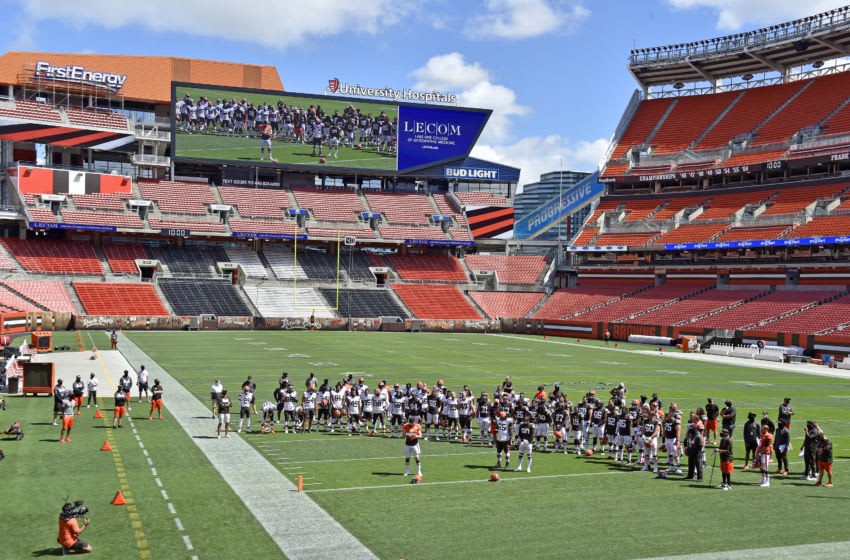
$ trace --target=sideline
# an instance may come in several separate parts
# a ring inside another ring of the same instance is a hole
[[[260,453],[237,434],[227,440],[214,438],[216,422],[210,417],[209,409],[139,348],[122,332],[118,348],[134,369],[144,362],[152,378],[160,378],[167,392],[165,407],[203,453],[289,559],[313,559],[317,558],[347,560],[351,558],[366,559],[377,558],[374,554],[304,493],[299,494],[294,484],[264,458]],[[292,523],[292,519],[298,519],[299,523]]]
[[[837,541],[839,542],[821,543],[765,548],[736,550],[661,557],[645,558],[640,560],[795,560],[801,558],[816,558],[820,560],[846,560],[848,547],[850,547],[850,541]]]
[[[656,356],[664,359],[669,358],[711,362],[717,364],[722,364],[747,367],[758,369],[766,369],[775,371],[794,372],[809,375],[850,380],[850,370],[831,369],[823,366],[804,364],[791,364],[772,362],[742,358],[717,356],[698,353],[689,353],[670,351],[662,354],[653,350],[643,350],[607,347],[566,341],[566,337],[557,337],[565,340],[544,339],[534,335],[522,335],[518,337],[502,334],[491,334],[491,336],[516,340],[529,340],[544,343],[614,352]]]

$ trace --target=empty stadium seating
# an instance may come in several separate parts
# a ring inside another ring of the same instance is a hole
[[[664,284],[647,289],[613,303],[590,310],[579,314],[575,319],[586,321],[607,321],[628,320],[634,315],[660,305],[666,304],[694,293],[709,288],[708,284],[700,281],[669,281]]]
[[[668,109],[672,100],[668,98],[657,98],[643,101],[638,107],[629,124],[619,140],[610,158],[617,159],[623,157],[632,146],[643,144],[646,140],[648,135],[655,127],[662,116]]]
[[[401,306],[397,302],[386,289],[341,289],[337,292],[335,288],[320,288],[319,291],[331,307],[337,307],[339,315],[343,317],[362,318],[380,317],[385,316],[406,318],[411,315]]]
[[[294,251],[291,247],[282,245],[268,245],[264,248],[263,253],[271,268],[275,276],[280,279],[291,280],[291,279],[308,280],[307,274],[296,260]]]
[[[25,100],[16,100],[13,105],[0,105],[0,116],[15,118],[25,120],[45,121],[58,123],[62,123],[62,117],[58,110],[44,103]]]
[[[330,282],[335,281],[341,274],[338,270],[336,256],[313,250],[303,250],[298,252],[298,263],[310,279],[318,281]]]
[[[8,280],[2,283],[8,288],[47,311],[77,313],[78,311],[70,298],[64,283],[56,281]]]
[[[374,283],[375,277],[369,269],[372,265],[366,255],[360,252],[346,252],[341,253],[340,261],[350,279],[356,281]]]
[[[781,159],[786,153],[788,149],[784,149],[739,153],[731,156],[723,162],[724,167],[744,166],[758,163],[762,163]]]
[[[850,295],[845,295],[841,297],[793,315],[764,324],[758,329],[778,332],[808,334],[812,334],[832,329],[840,325],[844,325],[850,322]]]
[[[478,312],[466,299],[457,287],[449,285],[417,284],[393,284],[392,288],[415,317],[422,319],[459,319],[478,320],[483,318]]]
[[[619,232],[606,232],[602,234],[594,240],[594,245],[605,246],[641,246],[645,245],[658,236],[659,232],[655,231],[649,232],[631,232],[627,233]]]
[[[850,215],[838,215],[834,216],[826,216],[816,218],[800,226],[787,235],[788,238],[800,238],[826,236],[836,236],[847,235],[850,230]]]
[[[787,225],[779,226],[765,226],[743,227],[734,227],[727,230],[714,240],[718,242],[745,241],[760,240],[770,240],[778,237],[788,229]]]
[[[653,216],[652,221],[661,222],[673,219],[682,210],[691,208],[695,209],[703,204],[707,197],[707,195],[670,197],[666,204]]]
[[[576,238],[573,242],[573,245],[581,246],[585,246],[590,244],[593,240],[599,233],[599,227],[585,227]]]
[[[208,213],[207,206],[215,202],[214,196],[208,184],[196,182],[139,179],[138,185],[142,195],[145,199],[155,201],[162,213],[204,215]]]
[[[547,265],[545,257],[533,255],[493,255],[471,254],[464,257],[470,270],[491,270],[496,272],[497,279],[500,283],[528,285],[534,285],[539,280]]]
[[[511,206],[510,202],[504,197],[499,196],[489,191],[475,191],[471,192],[459,192],[453,193],[464,206],[488,206],[507,207]]]
[[[769,194],[766,192],[755,193],[751,192],[746,192],[742,193],[722,193],[711,196],[705,203],[703,207],[703,212],[693,221],[724,220],[731,220],[734,214],[749,204],[758,203]]]
[[[343,239],[348,236],[352,236],[358,239],[375,239],[375,232],[371,229],[366,227],[360,228],[350,227],[352,228],[340,228],[312,226],[308,225],[306,228],[309,238],[322,238],[334,240]]]
[[[2,242],[24,269],[35,272],[74,274],[103,275],[103,268],[92,246],[88,244],[56,240],[24,240],[12,238],[3,238]]]
[[[443,240],[447,239],[446,235],[440,228],[434,227],[414,227],[392,226],[379,226],[378,231],[384,239],[393,240],[418,239],[425,240]]]
[[[671,230],[654,241],[654,244],[685,243],[696,243],[709,241],[715,236],[730,226],[728,223],[708,224],[684,225]]]
[[[465,226],[467,222],[463,214],[456,211],[455,209],[449,201],[447,194],[433,194],[432,197],[438,208],[441,215],[451,216],[459,225]],[[506,206],[508,200],[500,198],[494,200],[504,200]]]
[[[369,192],[365,196],[373,212],[381,213],[386,219],[389,224],[428,225],[430,216],[437,212],[432,205],[429,197],[420,194]]]
[[[746,90],[743,96],[731,108],[709,131],[696,146],[696,150],[707,150],[725,147],[734,137],[749,133],[804,85],[799,82],[791,82],[783,84],[750,88]]]
[[[144,224],[137,213],[98,212],[94,211],[66,210],[62,212],[64,222],[70,224],[99,225],[102,226],[113,226],[118,228],[135,229],[144,229]]]
[[[624,321],[630,323],[657,325],[667,325],[688,324],[691,319],[729,306],[746,299],[757,296],[760,292],[756,290],[745,290],[741,289],[731,290],[712,289],[696,295],[692,297],[651,312],[645,313],[635,318]]]
[[[154,287],[150,284],[102,283],[73,282],[73,286],[83,306],[84,312],[89,315],[127,315],[158,316],[169,315],[168,311],[162,304]]]
[[[291,205],[286,192],[279,190],[220,186],[218,190],[221,196],[223,203],[235,206],[242,218],[274,218],[281,219],[285,216],[285,212]]]
[[[545,294],[537,292],[470,292],[469,295],[490,318],[516,318],[525,317],[543,298]]]
[[[21,298],[21,297],[5,288],[0,288],[0,313],[29,312],[36,312],[41,310],[31,303]]]
[[[816,125],[825,118],[845,100],[850,96],[850,72],[841,72],[834,74],[818,77],[810,81],[810,85],[762,126],[756,132],[756,145],[787,141],[802,128]]]
[[[634,222],[643,221],[659,207],[662,201],[658,199],[636,199],[628,201],[627,207],[625,209],[627,213],[623,221],[626,222]]]
[[[104,109],[90,108],[77,108],[69,107],[64,109],[68,117],[70,123],[85,127],[91,127],[117,129],[126,131],[128,128],[128,121],[126,117],[114,111]]]
[[[214,314],[220,316],[233,316],[246,317],[252,314],[241,298],[236,287],[227,281],[206,281],[200,282],[184,280],[160,279],[159,286],[175,313],[188,316],[204,314]]]
[[[843,190],[848,187],[846,183],[833,184],[804,187],[799,186],[789,187],[776,191],[775,196],[767,202],[767,208],[761,216],[768,216],[790,214],[801,212],[809,205],[820,199],[833,199]]]
[[[457,240],[463,240],[472,241],[473,238],[469,230],[465,227],[448,227],[448,233],[452,239]]]
[[[688,147],[720,114],[740,93],[736,92],[725,92],[706,95],[684,96],[678,98],[676,104],[651,140],[654,155],[667,154],[678,152]]]
[[[246,247],[234,247],[225,247],[224,250],[228,261],[234,263],[241,265],[246,275],[250,278],[267,278],[268,276],[265,266],[256,252],[250,248]]]
[[[320,293],[312,288],[297,288],[278,286],[247,286],[243,289],[262,317],[286,318],[301,317],[312,315],[318,318],[331,318],[336,316]]]
[[[161,264],[173,275],[196,275],[207,276],[215,273],[216,262],[227,262],[227,256],[223,249],[216,247],[208,249],[195,247],[185,247],[181,248],[169,246],[160,246],[150,248],[151,258],[160,260]]]
[[[249,220],[237,219],[235,218],[228,221],[233,232],[263,233],[287,235],[295,235],[298,231],[297,224],[292,221],[271,221]]]
[[[554,319],[569,318],[594,306],[602,304],[636,291],[650,286],[650,280],[640,279],[642,280],[610,280],[600,281],[588,280],[571,289],[560,289],[554,292],[544,304],[532,317],[540,319]]]
[[[776,291],[765,296],[708,317],[703,318],[691,323],[689,325],[705,328],[739,329],[799,308],[834,295],[838,292],[816,292]]]
[[[129,195],[102,194],[98,193],[91,194],[75,194],[69,195],[73,202],[76,208],[82,208],[104,210],[116,210],[121,211],[125,210],[125,201]]]
[[[135,262],[138,259],[149,259],[150,257],[147,249],[144,245],[133,243],[103,243],[102,248],[112,271],[116,273],[126,273],[135,274],[139,272]]]
[[[7,255],[4,251],[0,251],[0,270],[15,270],[16,268],[15,264]]]
[[[42,208],[31,207],[27,207],[27,212],[33,222],[45,222],[52,223],[58,221],[56,216],[50,209]]]
[[[389,257],[390,262],[404,281],[435,281],[466,282],[467,278],[465,272],[456,258],[450,255],[442,254],[410,254],[406,255],[393,255]]]
[[[360,213],[366,211],[361,199],[353,189],[332,190],[322,190],[311,188],[298,187],[292,189],[292,193],[295,197],[299,207],[307,209],[311,211],[316,220],[335,222],[357,222]]]

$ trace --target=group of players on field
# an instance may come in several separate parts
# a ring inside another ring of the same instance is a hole
[[[255,104],[245,98],[217,99],[211,100],[202,95],[196,103],[187,92],[184,97],[176,103],[175,112],[179,130],[192,134],[207,134],[295,142],[312,145],[314,156],[322,156],[322,147],[327,145],[327,157],[338,158],[340,146],[364,149],[373,149],[379,153],[394,154],[396,150],[398,121],[397,117],[390,118],[384,110],[376,116],[350,105],[340,114],[339,109],[328,115],[320,105],[310,105],[306,108],[290,105],[279,99],[276,106],[265,102]]]
[[[372,390],[362,376],[356,381],[351,373],[333,386],[326,378],[321,385],[311,373],[301,394],[284,371],[272,399],[261,404],[261,412],[256,410],[256,386],[249,376],[239,396],[240,424],[247,418],[249,432],[251,412],[262,415],[261,433],[274,433],[276,424],[286,433],[321,431],[411,439],[411,426],[417,429],[416,439],[478,441],[482,445],[495,446],[497,457],[496,468],[502,468],[502,454],[505,458],[504,468],[509,470],[511,448],[519,450],[519,471],[526,455],[530,473],[533,452],[560,452],[586,456],[598,452],[607,453],[609,459],[658,473],[661,452],[667,454],[664,472],[681,474],[683,456],[688,455],[688,478],[702,479],[706,445],[711,435],[721,462],[722,488],[731,488],[735,411],[730,400],[722,410],[709,399],[707,405],[685,415],[674,402],[665,409],[657,394],[627,401],[627,390],[622,382],[612,389],[606,403],[592,389],[573,404],[557,383],[549,394],[541,385],[532,397],[515,391],[509,377],[490,395],[484,391],[476,398],[467,384],[459,391],[450,390],[441,379],[431,389],[423,382],[391,386],[383,380]],[[753,467],[762,470],[762,486],[769,486],[769,469],[775,452],[780,471],[787,476],[787,452],[791,449],[788,431],[793,411],[788,398],[780,407],[777,426],[764,413],[753,448]],[[822,471],[827,469],[831,486],[831,442],[823,434],[812,436],[812,454]],[[222,413],[221,384],[212,387],[213,412]],[[748,462],[751,446],[744,425]],[[718,440],[718,422],[722,419],[723,429]],[[479,431],[476,438],[473,434],[473,418]],[[228,419],[230,400],[225,398]]]

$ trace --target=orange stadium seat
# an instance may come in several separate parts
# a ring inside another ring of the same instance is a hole
[[[629,149],[636,145],[644,144],[648,135],[657,124],[659,120],[669,107],[673,99],[668,98],[657,98],[642,101],[618,142],[612,154],[610,159],[614,160],[625,156]]]
[[[137,274],[139,271],[135,262],[138,259],[144,260],[151,258],[148,252],[144,245],[133,243],[103,243],[102,247],[108,263],[114,273],[124,273]]]
[[[576,320],[599,321],[615,321],[623,319],[628,319],[633,315],[663,304],[672,302],[695,292],[703,290],[710,286],[704,281],[679,281],[671,280],[661,285],[653,287],[605,306],[583,312],[576,316]]]
[[[444,281],[464,283],[468,280],[466,275],[457,258],[451,255],[437,254],[410,254],[406,255],[392,255],[387,257],[402,279],[406,281]]]
[[[535,285],[541,277],[547,266],[546,257],[534,255],[493,255],[471,254],[465,257],[466,263],[471,270],[480,270],[495,271],[498,283],[529,285]]]
[[[481,292],[469,292],[470,296],[483,311],[491,318],[518,318],[525,317],[543,298],[545,294],[538,292]]]
[[[138,185],[142,195],[145,199],[155,201],[161,212],[168,214],[183,214],[204,215],[208,213],[207,206],[216,202],[212,192],[208,184],[199,182],[176,181],[139,179]]]
[[[759,291],[742,289],[728,290],[712,289],[651,312],[646,313],[635,318],[624,322],[654,325],[668,325],[689,324],[689,319],[727,307],[748,298],[758,295]]]
[[[837,295],[837,291],[776,291],[767,295],[745,303],[741,305],[701,319],[689,324],[693,326],[703,328],[714,328],[739,329],[782,314],[799,309],[804,306]]]
[[[74,282],[73,286],[82,304],[86,314],[93,315],[142,315],[159,316],[168,315],[167,309],[163,306],[153,285],[149,284],[101,283]]]
[[[389,224],[428,225],[430,216],[436,213],[435,209],[430,202],[430,197],[424,195],[403,193],[404,194],[369,192],[365,195],[372,212],[378,212],[385,216]]]
[[[725,92],[714,94],[687,96],[679,97],[676,104],[649,143],[653,146],[653,155],[667,154],[680,152],[692,144],[698,137],[740,93],[736,92]]]
[[[53,281],[6,280],[3,284],[8,288],[40,306],[47,311],[79,313],[72,301],[63,282]]]
[[[785,238],[799,238],[847,235],[850,230],[850,215],[825,216],[816,218],[798,227],[789,234]]]
[[[777,332],[808,334],[816,333],[850,323],[850,294],[811,308],[796,314],[769,322],[760,327],[759,330],[765,330]]]
[[[56,240],[25,240],[13,238],[3,238],[2,242],[23,268],[29,271],[49,273],[103,275],[103,268],[92,246],[88,244]]]
[[[217,188],[221,196],[223,203],[235,206],[241,218],[272,218],[283,219],[285,211],[292,205],[285,191],[269,189],[261,189],[237,187],[226,187],[222,186]]]
[[[478,320],[482,319],[481,315],[466,299],[456,286],[448,285],[420,284],[393,284],[392,288],[415,317],[422,319],[455,319]]]
[[[304,208],[311,211],[316,220],[335,222],[357,222],[360,213],[368,210],[363,204],[361,199],[353,189],[328,189],[322,190],[306,187],[294,187],[292,192],[300,208]]]
[[[556,319],[569,318],[590,308],[610,301],[641,289],[649,287],[649,281],[645,279],[638,280],[607,280],[603,282],[590,281],[584,282],[571,289],[560,289],[554,292],[533,317],[540,319]]]
[[[696,243],[709,241],[728,227],[729,223],[723,223],[715,224],[710,224],[684,225],[671,230],[654,241],[654,244],[658,245],[674,243]]]

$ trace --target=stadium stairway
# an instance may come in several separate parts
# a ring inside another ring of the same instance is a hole
[[[239,296],[243,302],[250,311],[253,317],[260,317],[261,315],[259,311],[252,300],[247,294],[245,285],[236,286],[236,291]]]
[[[111,268],[108,263],[108,260],[101,246],[99,245],[93,245],[93,249],[99,260],[105,277],[111,274]]]
[[[474,298],[471,297],[469,290],[465,289],[460,289],[460,291],[463,296],[472,307],[478,312],[481,317],[485,318],[489,318],[489,315],[485,311]]]
[[[275,276],[272,267],[262,250],[259,250],[257,253],[259,259],[264,266],[267,274],[267,278],[271,279],[275,278]]]

